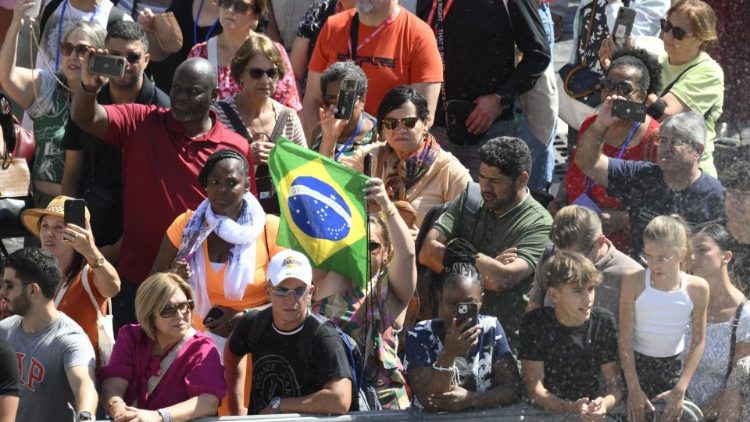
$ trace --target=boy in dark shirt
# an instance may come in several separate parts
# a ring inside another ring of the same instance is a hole
[[[620,369],[617,359],[617,336],[614,315],[604,308],[593,308],[595,286],[600,283],[601,277],[592,263],[578,252],[558,251],[543,264],[540,270],[548,285],[547,295],[556,306],[538,308],[526,314],[521,324],[520,337],[521,344],[519,358],[522,363],[523,379],[527,395],[532,404],[544,409],[565,413],[579,413],[587,420],[602,417],[618,403],[622,396]],[[605,385],[600,384],[600,375]]]

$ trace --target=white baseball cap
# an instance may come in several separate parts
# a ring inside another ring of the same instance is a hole
[[[309,262],[305,255],[293,250],[289,249],[279,252],[273,256],[269,263],[267,273],[267,278],[271,285],[275,287],[288,278],[295,278],[303,281],[306,285],[310,286],[312,281],[312,270]]]

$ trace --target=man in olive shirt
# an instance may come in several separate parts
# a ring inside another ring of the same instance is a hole
[[[483,314],[496,316],[505,330],[512,350],[515,351],[518,345],[518,331],[527,301],[525,294],[529,289],[538,260],[549,240],[552,218],[543,206],[530,195],[527,186],[531,165],[530,151],[523,140],[512,137],[500,137],[488,141],[480,150],[479,184],[483,201],[476,214],[473,227],[467,227],[461,220],[462,210],[468,189],[457,199],[448,204],[446,211],[441,215],[427,235],[419,254],[419,262],[439,274],[444,269],[445,244],[453,238],[464,237],[478,250],[476,265],[482,275],[485,292],[482,308]],[[515,248],[515,257],[502,253],[511,248]]]

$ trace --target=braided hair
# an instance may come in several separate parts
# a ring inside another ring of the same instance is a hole
[[[475,263],[478,252],[472,244],[463,238],[454,238],[446,244],[444,256],[444,268],[439,278],[439,282],[443,289],[446,287],[449,281],[455,280],[459,278],[464,278],[481,286],[481,277]]]
[[[198,177],[199,182],[202,187],[206,189],[208,182],[208,177],[220,161],[227,159],[235,159],[240,161],[243,169],[243,174],[248,175],[249,173],[249,163],[246,157],[239,152],[233,149],[222,149],[211,154],[208,158],[205,165],[201,170]]]

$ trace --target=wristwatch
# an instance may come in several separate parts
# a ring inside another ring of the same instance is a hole
[[[281,398],[279,397],[275,397],[270,401],[269,406],[277,413],[281,413],[280,408]]]
[[[94,263],[95,264],[90,264],[90,267],[93,269],[99,268],[103,266],[105,262],[105,258],[104,257],[100,255],[101,256],[97,257]]]
[[[93,421],[95,420],[92,414],[88,411],[82,411],[78,413],[76,420],[76,422],[81,421]]]

